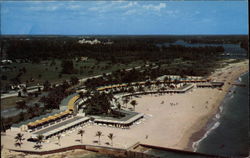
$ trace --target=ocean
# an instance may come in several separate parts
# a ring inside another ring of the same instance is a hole
[[[220,113],[218,113],[214,119],[213,126],[210,128],[209,133],[206,133],[207,136],[203,138],[200,142],[197,147],[197,152],[205,153],[209,153],[215,155],[219,155],[228,157],[233,158],[244,157],[248,156],[249,148],[249,139],[248,135],[249,123],[249,82],[249,73],[245,73],[245,74],[238,78],[238,82],[246,84],[246,87],[233,86],[231,89],[232,92],[228,93],[221,105],[220,109]]]

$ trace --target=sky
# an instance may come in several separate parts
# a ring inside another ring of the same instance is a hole
[[[129,35],[154,35],[158,34],[162,35],[215,34],[248,34],[248,0],[236,1],[152,1],[121,1],[18,1],[9,1],[1,2],[1,34],[10,34],[17,35],[21,34],[32,35],[116,35],[120,34]]]

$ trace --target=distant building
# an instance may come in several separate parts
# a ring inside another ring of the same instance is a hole
[[[1,64],[10,64],[14,62],[11,60],[6,60],[8,59],[4,60],[1,60]]]
[[[92,44],[90,45],[95,44],[99,44],[102,42],[96,39],[92,40],[94,41],[89,40],[81,39],[83,40],[79,40],[78,43],[83,44]]]
[[[88,57],[80,57],[80,61],[87,61],[88,59]]]

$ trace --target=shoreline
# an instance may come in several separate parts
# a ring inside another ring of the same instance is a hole
[[[221,95],[217,97],[216,103],[215,103],[211,106],[216,107],[210,113],[202,118],[198,123],[198,125],[196,125],[196,130],[195,128],[190,131],[188,131],[191,136],[189,139],[187,144],[184,150],[191,151],[196,151],[198,146],[199,146],[199,143],[208,136],[210,132],[217,128],[220,124],[221,123],[217,121],[219,120],[221,116],[220,115],[223,110],[225,98],[226,100],[228,96],[226,95],[230,95],[230,90],[235,86],[227,83],[225,86],[223,91]],[[249,73],[249,70],[248,69],[244,69],[244,70],[237,72],[227,81],[231,83],[237,81],[239,78],[247,73]],[[210,116],[212,116],[207,120],[203,120],[205,119]],[[219,117],[219,118],[216,117],[220,116]]]

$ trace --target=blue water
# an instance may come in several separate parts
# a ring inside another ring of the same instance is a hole
[[[247,56],[247,51],[245,49],[241,48],[240,44],[216,44],[200,43],[188,43],[182,40],[179,40],[173,43],[169,43],[157,44],[155,44],[159,47],[163,46],[168,47],[171,45],[179,45],[187,47],[208,47],[206,46],[212,47],[216,47],[221,46],[223,47],[225,51],[224,50],[225,55],[228,55],[228,57],[239,58],[246,58]]]
[[[249,78],[248,73],[240,77],[238,81],[247,85],[246,87],[236,87],[230,88],[237,93],[229,93],[226,97],[223,104],[223,110],[220,119],[218,120],[219,126],[208,134],[208,137],[201,141],[198,147],[197,152],[208,153],[218,155],[234,157],[244,157],[248,156],[249,146],[249,139],[248,135],[249,123],[249,92],[248,94],[249,86],[249,81],[248,83]]]

